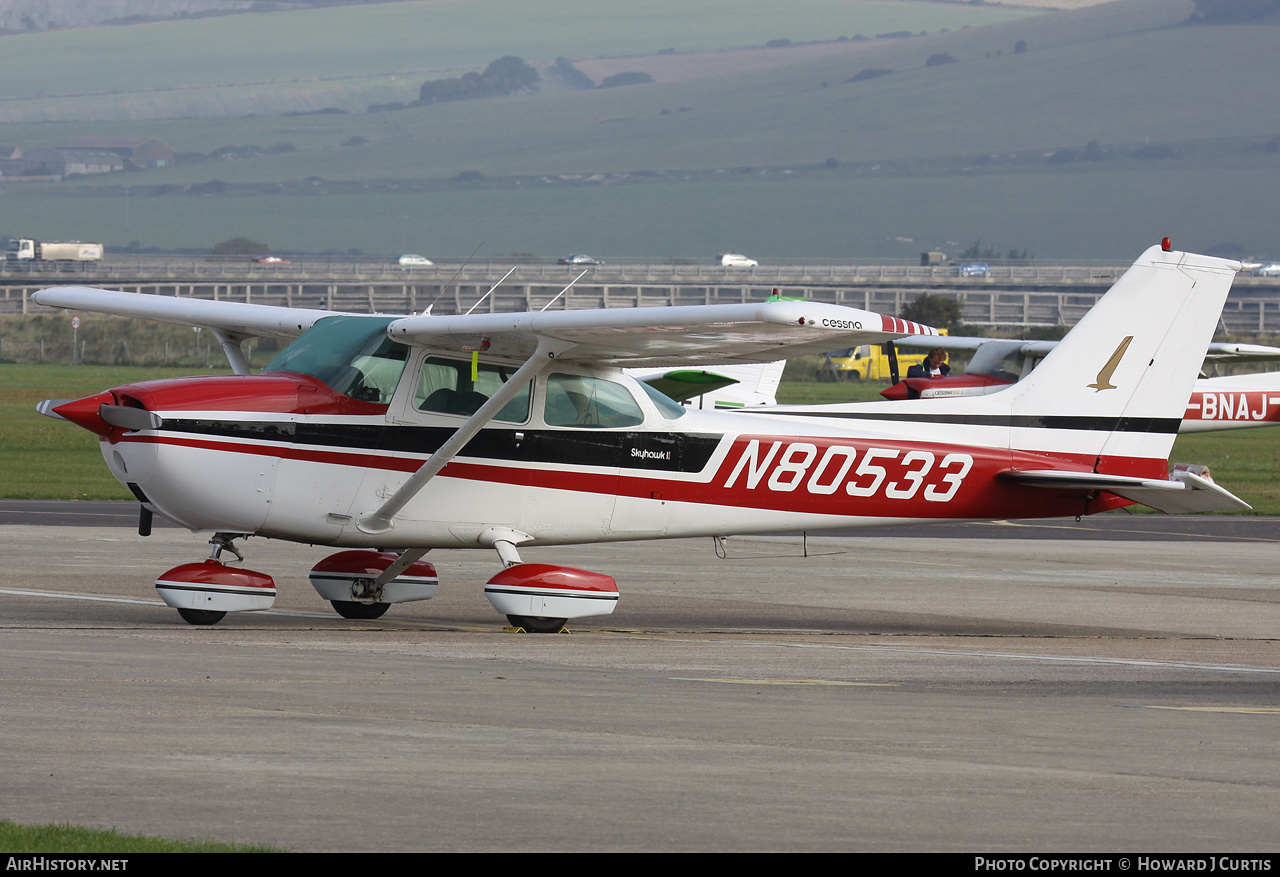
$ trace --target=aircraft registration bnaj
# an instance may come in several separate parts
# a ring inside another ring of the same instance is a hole
[[[310,571],[311,584],[346,618],[377,618],[393,603],[430,598],[438,581],[425,553],[440,548],[492,548],[503,567],[484,587],[491,603],[514,624],[532,631],[560,631],[567,619],[609,614],[618,600],[617,582],[606,574],[519,559],[520,546],[806,531],[903,523],[1086,515],[1140,502],[1169,513],[1249,507],[1193,468],[1170,468],[1167,459],[1238,263],[1151,247],[1026,379],[989,395],[735,412],[688,410],[624,373],[624,368],[756,363],[933,332],[931,328],[867,311],[804,301],[688,307],[408,316],[358,315],[79,288],[48,289],[34,295],[38,304],[202,326],[218,336],[236,374],[129,383],[80,400],[47,400],[39,409],[97,433],[107,466],[141,503],[140,533],[147,534],[154,513],[191,530],[213,532],[211,557],[163,572],[155,583],[162,598],[192,624],[213,624],[229,612],[270,608],[276,593],[271,576],[230,564],[237,539],[258,536],[341,548]],[[249,374],[240,344],[255,335],[295,338],[259,375]]]

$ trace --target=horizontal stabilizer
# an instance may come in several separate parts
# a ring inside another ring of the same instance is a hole
[[[674,401],[681,402],[739,383],[736,379],[709,371],[685,370],[670,370],[663,373],[641,378],[644,382]]]
[[[1147,479],[1137,477],[1057,470],[1012,470],[1002,473],[999,478],[1026,486],[1061,490],[1072,489],[1109,492],[1168,514],[1180,514],[1197,512],[1227,510],[1248,510],[1252,507],[1208,478],[1190,471],[1175,469],[1169,480]]]

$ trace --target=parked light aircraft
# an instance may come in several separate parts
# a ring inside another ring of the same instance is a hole
[[[881,392],[887,399],[911,399],[983,395],[1001,390],[1027,376],[1058,342],[1052,341],[1027,341],[949,336],[931,337],[920,336],[901,339],[895,344],[906,347],[941,347],[953,351],[973,351],[973,356],[964,374],[937,378],[907,378]],[[1280,372],[1197,379],[1184,412],[1179,432],[1183,434],[1280,425]],[[1206,364],[1274,361],[1280,359],[1280,348],[1248,344],[1217,342],[1210,345],[1205,360]]]
[[[142,502],[141,534],[155,513],[194,531],[213,531],[211,557],[171,569],[156,579],[160,596],[192,623],[215,623],[227,612],[268,608],[276,595],[271,576],[224,563],[236,540],[253,535],[342,548],[311,570],[311,583],[345,617],[378,618],[391,603],[430,598],[438,579],[424,555],[433,548],[491,548],[505,567],[488,582],[485,593],[500,612],[528,630],[560,630],[566,619],[609,613],[617,602],[617,583],[607,575],[550,564],[521,563],[518,546],[743,534],[918,522],[1086,515],[1139,502],[1170,513],[1248,506],[1191,468],[1168,469],[1167,455],[1238,263],[1170,250],[1149,249],[1027,378],[1001,392],[977,397],[729,412],[686,410],[623,373],[622,367],[764,362],[933,330],[866,311],[808,302],[395,318],[184,299],[82,288],[49,289],[33,296],[42,305],[156,319],[209,328],[226,349],[236,375],[139,382],[75,401],[47,400],[39,408],[97,433],[108,468]],[[252,334],[296,338],[260,375],[250,375],[239,345]]]

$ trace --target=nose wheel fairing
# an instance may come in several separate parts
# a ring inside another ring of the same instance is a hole
[[[200,562],[183,564],[167,571],[156,579],[156,591],[166,604],[178,610],[187,618],[187,612],[217,613],[259,611],[271,608],[277,594],[273,579],[269,575],[251,570],[227,567],[219,560],[210,558]]]

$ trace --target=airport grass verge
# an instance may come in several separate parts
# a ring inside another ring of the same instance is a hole
[[[288,851],[267,846],[245,846],[215,842],[211,840],[179,840],[121,833],[113,829],[98,829],[64,823],[37,825],[24,825],[0,819],[0,848],[11,854],[100,854],[227,852],[272,853]]]

